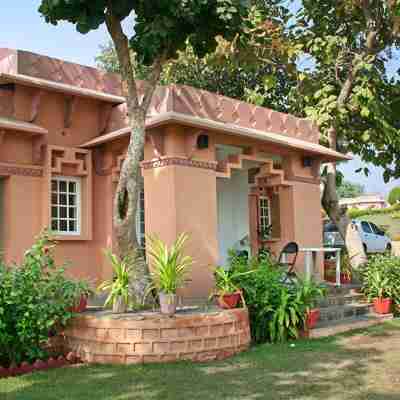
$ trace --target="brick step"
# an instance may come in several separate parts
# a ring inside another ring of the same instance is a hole
[[[322,322],[329,321],[333,321],[342,320],[346,318],[350,318],[364,315],[370,313],[372,310],[372,305],[368,303],[364,303],[358,302],[360,303],[347,304],[343,305],[326,307],[320,309],[321,313],[320,321]]]
[[[318,306],[321,308],[325,308],[333,306],[342,306],[348,304],[360,303],[363,302],[364,296],[362,293],[349,293],[351,294],[339,295],[329,295],[323,299],[318,302]]]
[[[362,329],[367,328],[371,326],[377,325],[386,321],[393,319],[393,314],[387,314],[381,315],[371,312],[371,313],[364,315],[351,318],[347,318],[337,321],[331,321],[319,322],[316,328],[309,331],[309,338],[318,338],[330,336],[350,331],[357,329]]]

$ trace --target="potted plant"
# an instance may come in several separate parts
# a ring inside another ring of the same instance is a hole
[[[212,296],[217,296],[217,300],[220,307],[224,309],[231,309],[236,307],[240,299],[244,302],[241,290],[236,284],[235,282],[237,278],[243,275],[249,274],[253,272],[252,270],[244,272],[233,271],[226,270],[222,267],[217,267],[214,272],[215,279],[216,283],[216,292],[213,293]]]
[[[106,307],[111,305],[114,313],[125,313],[128,308],[130,295],[129,292],[129,281],[131,270],[131,257],[125,257],[121,259],[109,250],[105,250],[105,254],[112,265],[114,275],[113,279],[104,281],[98,288],[99,291],[105,291],[109,293],[104,305]]]
[[[148,293],[153,290],[157,290],[159,298],[161,313],[170,316],[174,315],[176,311],[177,299],[177,290],[185,285],[187,281],[187,277],[193,262],[192,258],[183,254],[184,247],[188,239],[187,235],[182,233],[169,248],[157,235],[151,235],[147,236],[148,254],[151,260],[151,273],[152,281],[147,290]]]
[[[299,296],[301,299],[306,312],[305,321],[305,330],[314,329],[320,318],[320,310],[317,306],[318,300],[325,296],[326,290],[323,286],[316,284],[312,279],[301,282],[301,288],[299,292]]]
[[[80,282],[76,282],[74,290],[75,303],[73,307],[72,308],[72,312],[79,313],[83,312],[86,310],[88,297],[93,293],[89,286],[87,282],[83,281],[78,281]]]
[[[368,299],[373,301],[374,311],[379,314],[388,314],[390,313],[392,301],[391,296],[392,294],[390,278],[383,270],[375,269],[377,270],[369,271],[365,276],[366,279],[364,283],[365,285],[365,289],[368,295]]]

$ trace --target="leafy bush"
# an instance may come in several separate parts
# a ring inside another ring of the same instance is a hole
[[[364,216],[378,215],[391,214],[397,211],[400,211],[400,204],[398,203],[389,207],[381,209],[373,209],[375,208],[361,210],[359,209],[350,209],[346,212],[350,218],[355,219],[360,218]]]
[[[400,257],[398,257],[387,255],[377,255],[370,258],[368,262],[360,271],[363,285],[363,292],[368,296],[369,300],[379,297],[391,297],[396,304],[400,306]]]
[[[234,284],[242,289],[244,298],[249,311],[252,340],[256,343],[262,343],[267,341],[280,342],[299,337],[299,331],[304,328],[307,311],[313,306],[316,300],[322,293],[317,285],[311,281],[299,282],[293,286],[284,284],[284,272],[269,258],[258,260],[254,258],[248,261],[239,257],[230,257],[230,272],[236,276]],[[253,273],[239,274],[237,273],[251,271]]]
[[[25,253],[22,265],[6,265],[0,262],[0,365],[7,366],[12,363],[19,363],[23,361],[32,361],[38,358],[42,359],[47,356],[43,346],[48,340],[49,332],[65,324],[74,315],[69,311],[80,296],[88,292],[88,285],[83,282],[75,282],[67,279],[64,275],[64,268],[58,268],[55,264],[53,256],[54,243],[47,232],[43,232],[29,251]]]
[[[388,197],[388,201],[390,205],[394,205],[398,203],[399,203],[400,199],[400,187],[394,187],[390,192]]]

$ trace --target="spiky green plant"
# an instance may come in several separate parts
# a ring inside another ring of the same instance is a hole
[[[152,266],[151,271],[152,283],[149,285],[148,292],[155,289],[166,294],[175,294],[177,290],[185,285],[193,260],[190,256],[185,256],[183,252],[186,243],[188,239],[188,235],[182,232],[170,247],[166,244],[156,235],[147,235],[146,241],[148,254]]]
[[[108,296],[104,304],[105,307],[112,305],[115,311],[115,305],[122,300],[126,308],[129,303],[130,298],[129,287],[129,282],[131,271],[131,264],[129,256],[121,259],[110,250],[106,249],[104,253],[110,262],[112,266],[114,276],[113,279],[107,280],[98,286],[98,290],[101,291],[109,292]]]

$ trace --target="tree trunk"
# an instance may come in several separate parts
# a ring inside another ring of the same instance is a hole
[[[132,277],[130,280],[130,292],[136,303],[141,304],[144,300],[146,288],[149,282],[149,271],[147,266],[143,259],[138,256],[139,247],[136,230],[136,217],[141,175],[140,164],[143,152],[145,137],[145,113],[142,108],[137,108],[130,112],[131,137],[126,156],[121,167],[120,176],[114,200],[114,226],[119,253],[121,258],[127,258],[133,262],[132,269]]]
[[[322,205],[330,219],[338,228],[339,232],[343,239],[347,250],[352,267],[356,269],[367,261],[366,255],[364,249],[360,236],[356,228],[347,214],[347,207],[340,207],[337,193],[336,182],[336,163],[329,163],[327,166],[327,174],[325,181],[322,198]],[[336,132],[334,128],[329,129],[329,140],[330,148],[336,150]]]

